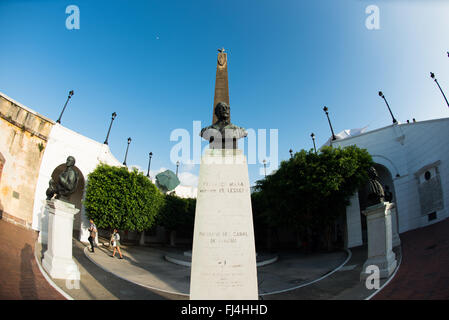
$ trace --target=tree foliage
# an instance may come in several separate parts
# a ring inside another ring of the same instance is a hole
[[[351,196],[362,186],[366,183],[368,169],[372,164],[372,159],[368,152],[355,146],[343,148],[323,147],[318,154],[312,150],[308,151],[302,150],[286,161],[281,162],[279,170],[256,183],[255,191],[252,195],[253,208],[255,212],[255,221],[264,221],[269,227],[286,226],[291,226],[301,233],[305,233],[309,230],[327,230],[345,210]]]
[[[181,198],[173,194],[167,194],[165,197],[165,202],[163,207],[161,208],[160,213],[157,219],[157,224],[162,226],[169,230],[176,231],[191,231],[193,232],[196,202],[196,199],[187,198]]]
[[[97,227],[107,229],[117,228],[123,230],[136,231],[140,232],[151,228],[154,223],[157,215],[164,202],[164,196],[148,178],[135,169],[131,172],[125,167],[115,167],[104,164],[99,164],[95,170],[88,175],[87,189],[84,203],[86,210],[87,216],[95,221]]]

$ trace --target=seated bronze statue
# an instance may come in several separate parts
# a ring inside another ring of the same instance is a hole
[[[384,190],[381,183],[379,181],[379,177],[374,167],[370,167],[368,173],[369,179],[368,183],[366,187],[366,192],[367,198],[366,205],[367,207],[381,203],[385,201],[385,195]]]
[[[66,162],[66,167],[64,171],[58,176],[56,180],[50,179],[49,183],[49,187],[46,192],[47,200],[51,200],[55,196],[56,199],[68,200],[68,197],[75,192],[78,183],[79,177],[78,173],[74,170],[75,161],[75,157],[69,156]]]
[[[210,126],[206,127],[201,130],[200,136],[209,141],[211,145],[209,146],[214,149],[237,149],[237,140],[247,136],[247,133],[245,129],[232,124],[230,121],[230,109],[228,105],[224,102],[219,102],[215,107],[214,112],[217,117],[217,121]]]

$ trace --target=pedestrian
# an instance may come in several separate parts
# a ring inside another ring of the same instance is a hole
[[[120,248],[120,236],[117,229],[114,229],[113,233],[111,237],[111,241],[113,248],[113,252],[112,257],[116,257],[115,256],[116,251],[118,251],[120,258],[118,259],[123,259],[123,257]]]
[[[88,230],[90,233],[90,237],[89,235],[88,241],[90,242],[91,246],[91,252],[94,252],[94,248],[97,231],[97,229],[95,225],[93,220],[91,219],[88,221],[90,222],[90,226]]]

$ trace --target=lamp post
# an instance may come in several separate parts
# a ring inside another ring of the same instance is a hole
[[[106,138],[104,142],[104,144],[108,145],[108,140],[110,132],[112,125],[113,122],[117,115],[115,111],[114,113],[113,111],[111,121],[108,131]]]
[[[435,79],[433,80],[437,83],[438,87],[440,90],[446,102],[446,103],[448,106],[449,108],[449,103],[444,93],[437,80],[435,77],[435,75],[432,71],[430,74],[432,79]]]
[[[176,166],[176,175],[178,178],[178,170],[180,163],[178,160],[176,163],[177,168]]]
[[[293,150],[291,149],[289,150],[290,156],[292,159],[293,157]]]
[[[126,165],[127,156],[129,148],[130,142],[131,144],[132,139],[129,137],[127,141],[128,143],[125,155],[125,158],[123,164],[124,165],[126,166],[127,164]]]
[[[153,154],[151,151],[149,154],[149,162],[148,166],[147,177],[150,178],[150,169],[151,161]]]
[[[315,136],[313,132],[312,131],[311,136],[313,143],[315,153],[317,153],[316,149],[315,140]]]
[[[69,94],[62,111],[57,121],[56,122],[60,124],[61,123],[61,119],[64,112],[66,108],[68,102],[74,94],[74,91],[72,90],[68,92],[70,93]]]
[[[325,105],[323,109],[323,110],[325,113],[327,117],[328,121],[332,134],[332,140],[336,140],[336,137],[333,130],[329,117],[328,113],[328,109]]]
[[[382,92],[383,91],[379,91],[379,96],[383,98],[386,104],[392,118],[393,122],[393,124],[398,122],[397,121],[394,117],[391,110],[389,105],[385,97]]]
[[[264,158],[263,162],[264,166],[264,171],[265,177],[266,179],[266,161]]]

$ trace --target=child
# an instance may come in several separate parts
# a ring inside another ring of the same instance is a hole
[[[111,240],[113,248],[114,248],[113,251],[112,257],[115,257],[116,249],[119,253],[120,257],[119,259],[123,259],[123,257],[120,248],[120,244],[119,239],[120,241],[120,236],[117,230],[118,229],[114,229],[112,236],[111,235]]]

